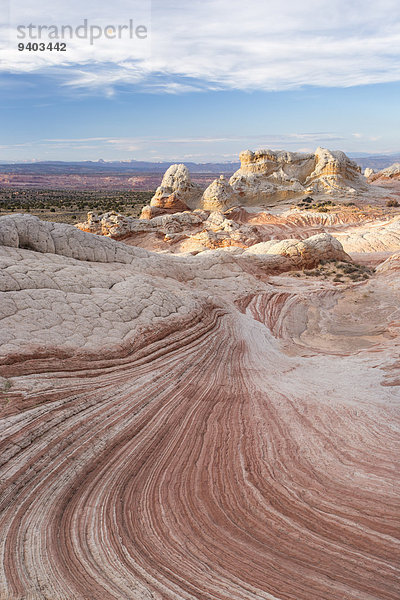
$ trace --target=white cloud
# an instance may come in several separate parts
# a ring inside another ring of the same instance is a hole
[[[150,0],[116,0],[111,3],[90,1],[84,4],[79,0],[70,0],[69,5],[41,0],[40,5],[30,0],[11,0],[11,24],[47,23],[79,25],[85,17],[92,24],[124,24],[131,17],[135,23],[152,24],[149,40],[97,40],[92,46],[84,40],[67,40],[68,48],[66,53],[17,52],[15,31],[4,23],[3,36],[8,32],[11,41],[3,40],[1,69],[17,72],[39,71],[51,74],[67,85],[86,90],[98,90],[110,96],[118,85],[135,85],[150,91],[176,93],[206,89],[283,90],[306,85],[343,87],[400,80],[400,18],[397,0],[351,0],[311,0],[278,2],[270,0],[190,0],[153,0],[150,19]]]
[[[45,138],[33,140],[25,143],[16,143],[0,146],[0,161],[2,150],[4,154],[4,160],[26,160],[34,151],[36,158],[44,160],[50,157],[54,160],[95,160],[100,157],[109,160],[137,159],[142,160],[169,160],[174,161],[195,160],[204,162],[226,160],[238,161],[239,152],[246,148],[254,149],[261,148],[283,149],[310,152],[320,145],[327,147],[341,145],[346,138],[334,133],[326,133],[303,132],[301,133],[262,134],[243,136],[212,137],[208,136],[200,137],[113,137]],[[309,144],[303,149],[303,143]]]

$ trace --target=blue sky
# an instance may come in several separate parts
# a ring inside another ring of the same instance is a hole
[[[178,1],[116,0],[112,3],[101,1],[83,3],[73,0],[68,4],[46,0],[10,0],[1,25],[0,96],[0,161],[56,160],[171,160],[204,161],[235,160],[242,149],[266,148],[311,151],[319,145],[349,152],[391,153],[400,151],[400,20],[397,0],[366,1],[322,0],[287,1],[281,6],[269,1],[206,0]],[[84,20],[101,28],[133,22],[148,28],[147,39],[98,39],[92,44],[86,39],[66,39],[67,52],[17,52],[17,25],[36,24],[80,26]]]

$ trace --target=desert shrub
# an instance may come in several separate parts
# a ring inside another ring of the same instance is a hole
[[[396,200],[389,200],[386,202],[386,206],[389,207],[397,207],[399,206],[399,202]]]
[[[348,274],[356,272],[359,270],[356,265],[354,265],[349,264],[342,268],[342,269],[344,273]]]

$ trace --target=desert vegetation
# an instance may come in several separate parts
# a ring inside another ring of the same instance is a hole
[[[329,279],[337,283],[360,282],[364,281],[370,278],[375,271],[375,269],[355,263],[351,263],[340,261],[326,261],[322,260],[316,269],[305,269],[301,271],[296,271],[292,273],[293,276],[298,277],[302,276]]]
[[[347,202],[343,204],[339,204],[331,200],[316,201],[311,197],[309,196],[297,202],[296,206],[304,210],[312,210],[318,212],[328,212],[332,209],[341,209],[345,206],[356,210],[358,208],[354,202]]]
[[[96,210],[100,212],[114,211],[131,216],[138,216],[143,206],[148,203],[152,195],[152,191],[100,190],[32,189],[20,188],[16,189],[0,188],[0,215],[15,212],[28,212],[47,220],[69,223],[76,223],[91,210]]]

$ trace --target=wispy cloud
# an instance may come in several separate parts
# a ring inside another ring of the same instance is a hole
[[[175,161],[188,160],[208,161],[231,160],[236,161],[240,151],[246,148],[254,149],[261,148],[283,149],[308,152],[314,150],[319,145],[328,146],[342,144],[346,138],[336,134],[327,132],[295,132],[293,133],[271,134],[266,133],[246,136],[204,137],[153,137],[149,136],[127,137],[93,137],[71,138],[45,138],[33,140],[25,143],[17,143],[0,146],[0,150],[4,152],[7,158],[15,155],[25,159],[24,149],[28,150],[30,157],[34,151],[36,158],[58,160],[95,160],[101,157],[110,160],[132,159],[145,160]]]
[[[309,85],[329,87],[344,87],[400,80],[400,16],[397,0],[352,0],[312,0],[279,2],[252,0],[177,0],[173,1],[153,0],[150,23],[150,2],[134,0],[115,0],[112,4],[71,0],[66,7],[47,0],[41,0],[39,9],[34,1],[24,2],[23,11],[18,8],[17,0],[12,0],[11,22],[38,22],[42,13],[42,23],[47,23],[51,13],[53,22],[79,24],[85,18],[101,24],[135,18],[149,21],[150,35],[148,43],[100,39],[92,46],[84,40],[70,40],[66,53],[29,53],[16,51],[15,31],[4,25],[3,34],[10,34],[10,42],[3,41],[1,70],[25,73],[34,70],[47,73],[71,88],[100,92],[111,97],[120,86],[136,86],[149,91],[176,94],[207,89],[284,90]]]

